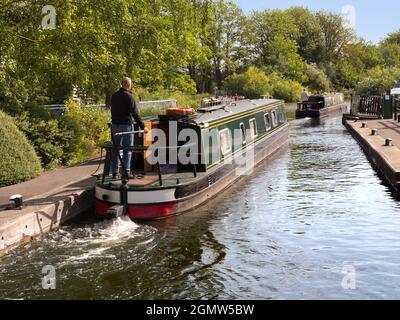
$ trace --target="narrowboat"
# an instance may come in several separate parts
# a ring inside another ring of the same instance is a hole
[[[104,219],[111,219],[121,215],[127,215],[133,220],[154,220],[166,218],[192,210],[217,195],[243,176],[251,174],[255,166],[288,144],[289,128],[286,118],[283,101],[270,99],[218,101],[214,99],[195,111],[190,109],[177,112],[176,108],[167,111],[167,115],[161,115],[145,122],[149,132],[145,134],[139,130],[128,134],[134,134],[134,147],[118,147],[111,141],[102,146],[106,151],[103,173],[96,178],[96,215]],[[127,173],[123,173],[121,179],[110,176],[111,156],[114,151],[122,162],[121,150],[133,152],[132,161],[134,178],[129,181]]]
[[[343,93],[324,93],[326,94],[316,95],[310,96],[308,100],[297,104],[296,119],[313,118],[318,118],[327,116],[334,113],[342,113],[347,111],[347,105],[345,102]]]

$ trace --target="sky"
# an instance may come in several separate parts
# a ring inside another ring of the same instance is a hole
[[[266,9],[285,9],[294,6],[302,6],[314,11],[324,10],[338,13],[347,12],[347,17],[355,16],[354,24],[357,35],[376,44],[381,40],[389,33],[400,29],[400,0],[342,0],[302,0],[234,0],[244,11],[247,14],[253,10]]]

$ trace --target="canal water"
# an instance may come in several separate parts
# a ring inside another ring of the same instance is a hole
[[[400,206],[380,180],[357,144],[342,126],[340,117],[314,121],[308,119],[291,122],[290,146],[275,156],[273,160],[259,166],[252,176],[246,177],[202,208],[172,219],[144,225],[125,220],[110,222],[100,222],[88,215],[84,221],[75,222],[63,227],[59,231],[14,252],[0,260],[0,297],[12,299],[46,298],[107,299],[357,299],[400,299]],[[42,271],[44,266],[53,266],[56,277],[56,290],[42,289]]]

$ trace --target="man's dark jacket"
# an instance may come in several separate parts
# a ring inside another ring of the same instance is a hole
[[[139,114],[138,108],[132,93],[128,90],[121,88],[118,92],[114,93],[112,97],[111,104],[112,124],[132,124],[133,122],[132,117],[142,130],[145,126]]]

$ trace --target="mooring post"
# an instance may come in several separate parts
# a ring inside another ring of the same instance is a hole
[[[385,141],[385,146],[390,147],[388,146],[393,146],[393,139],[389,138],[388,137]]]
[[[23,199],[22,195],[17,194],[12,196],[9,199],[9,201],[13,201],[14,203],[14,209],[21,210],[23,207]]]

